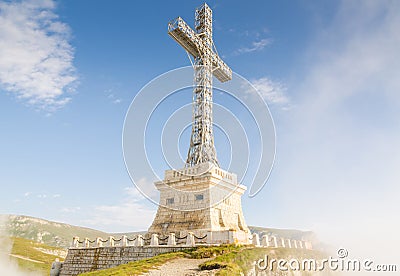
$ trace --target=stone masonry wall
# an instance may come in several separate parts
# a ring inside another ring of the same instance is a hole
[[[152,257],[162,253],[175,252],[190,248],[189,247],[169,246],[156,247],[146,246],[127,246],[125,247],[109,247],[87,248],[70,248],[61,270],[60,276],[73,275],[77,275],[81,273],[114,267],[123,264],[130,262]]]
[[[203,163],[193,167],[180,170],[167,170],[163,181],[159,181],[155,183],[156,188],[160,191],[160,204],[153,222],[148,231],[150,233],[156,233],[160,235],[167,235],[171,233],[184,233],[189,230],[198,236],[202,236],[206,233],[210,232],[219,232],[234,231],[238,233],[235,240],[228,240],[229,243],[247,244],[250,233],[245,221],[242,210],[241,197],[245,191],[246,187],[238,183],[236,175],[225,171],[220,168],[216,167],[213,164]],[[209,235],[208,243],[220,243],[222,239],[216,240],[209,240],[215,235]]]

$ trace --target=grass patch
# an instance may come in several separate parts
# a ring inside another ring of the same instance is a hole
[[[244,247],[240,245],[222,245],[220,246],[202,246],[198,247],[192,251],[188,252],[187,252],[190,256],[191,258],[198,259],[209,258],[218,256],[229,253],[229,252],[241,250],[240,249]]]
[[[294,258],[299,260],[309,258],[321,259],[327,257],[322,252],[298,249],[280,248],[254,248],[244,247],[219,256],[214,259],[199,265],[200,270],[207,270],[219,268],[219,270],[215,274],[220,276],[237,275],[248,272],[252,267],[253,262],[263,258],[266,254],[270,258],[291,260],[290,259]],[[301,275],[309,275],[306,271]],[[277,271],[275,266],[273,271]]]
[[[132,262],[112,268],[90,272],[85,273],[80,275],[85,276],[128,276],[139,275],[159,267],[167,262],[177,258],[191,258],[198,259],[214,257],[223,255],[233,251],[239,250],[240,246],[230,245],[224,245],[220,246],[203,246],[193,249],[189,249],[178,252],[168,253],[158,255],[154,257],[137,261]]]
[[[200,270],[209,270],[218,269],[220,270],[216,272],[216,275],[239,275],[242,270],[239,265],[234,262],[236,258],[240,253],[241,252],[245,250],[244,248],[236,248],[236,250],[233,250],[225,254],[216,257],[215,259],[211,260],[199,265]]]
[[[11,237],[12,246],[10,258],[17,262],[18,266],[22,269],[26,271],[32,272],[36,272],[45,275],[49,275],[50,270],[52,262],[54,262],[55,258],[59,258],[61,262],[65,259],[51,254],[47,254],[38,250],[38,249],[50,251],[58,251],[63,249],[55,247],[49,246],[29,240],[15,237]]]
[[[289,260],[293,258],[300,260],[307,258],[312,258],[319,259],[326,258],[325,254],[318,251],[313,251],[300,249],[278,248],[256,248],[249,246],[221,245],[223,246],[214,246],[210,247],[206,246],[199,247],[195,249],[190,249],[179,252],[161,254],[155,257],[132,262],[109,269],[95,271],[81,274],[83,276],[127,276],[140,275],[154,269],[156,269],[167,262],[179,258],[193,258],[197,259],[208,258],[214,258],[199,265],[200,270],[214,270],[215,275],[226,276],[242,275],[247,273],[252,267],[253,262],[267,255],[271,258],[280,259],[285,259]],[[303,272],[302,275],[311,275],[311,273]],[[276,267],[272,271],[277,272]]]
[[[85,276],[128,276],[139,275],[149,271],[150,270],[156,268],[169,261],[178,258],[188,257],[188,253],[184,252],[174,252],[172,253],[167,253],[158,255],[154,257],[137,261],[131,262],[127,264],[121,265],[113,268],[101,270],[79,274]]]

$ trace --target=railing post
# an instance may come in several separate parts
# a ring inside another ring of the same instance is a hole
[[[288,248],[292,248],[291,241],[290,239],[285,240],[287,241]]]
[[[207,236],[206,240],[207,244],[212,244],[213,242],[213,238],[212,231],[208,231],[207,234]]]
[[[153,246],[158,246],[159,244],[158,234],[153,233],[151,237],[151,240],[150,245]]]
[[[143,246],[143,236],[140,234],[138,234],[136,239],[135,244],[137,246]]]
[[[283,238],[281,238],[281,244],[284,249],[286,247],[285,243],[285,239]]]
[[[194,247],[195,245],[195,241],[193,232],[188,232],[187,236],[186,245],[187,246],[189,246]]]
[[[123,234],[121,242],[121,246],[127,246],[128,245],[127,241],[127,237],[128,236],[124,235]]]
[[[259,236],[257,233],[253,233],[252,238],[252,244],[257,247],[261,246],[260,245]]]
[[[115,237],[111,236],[109,238],[109,245],[110,247],[114,247],[115,243],[114,242],[114,238]]]
[[[272,238],[274,242],[274,247],[277,248],[278,248],[278,241],[276,236],[273,236]]]
[[[271,238],[267,235],[263,235],[261,241],[261,246],[265,247],[269,247],[269,238]]]
[[[176,233],[170,233],[169,236],[168,241],[168,245],[170,246],[174,246],[176,245],[175,234]]]
[[[84,246],[85,248],[89,248],[90,246],[89,240],[90,239],[86,238],[84,240]]]
[[[75,236],[74,235],[72,243],[72,247],[77,248],[79,247],[79,237]]]
[[[97,247],[103,247],[103,243],[102,238],[98,237],[96,239],[96,243]]]

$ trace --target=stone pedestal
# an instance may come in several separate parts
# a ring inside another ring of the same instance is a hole
[[[207,243],[232,243],[245,244],[249,243],[250,232],[245,222],[242,211],[241,201],[241,197],[245,191],[246,187],[238,183],[236,175],[225,171],[217,167],[210,163],[204,163],[196,166],[180,170],[166,170],[164,180],[155,183],[156,187],[160,192],[160,204],[155,218],[149,229],[149,233],[155,233],[165,235],[172,233],[176,233],[176,235],[185,236],[189,231],[194,233],[195,237],[202,237],[207,234]]]

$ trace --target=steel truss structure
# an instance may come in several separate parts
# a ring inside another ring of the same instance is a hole
[[[191,167],[201,163],[210,162],[219,167],[214,142],[213,130],[212,101],[213,91],[212,84],[214,75],[219,81],[224,82],[232,79],[232,71],[221,59],[215,49],[212,38],[212,9],[205,3],[195,10],[195,26],[194,30],[179,17],[168,23],[168,34],[186,50],[195,59],[193,64],[194,70],[193,111],[191,139],[185,167]]]

